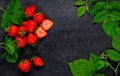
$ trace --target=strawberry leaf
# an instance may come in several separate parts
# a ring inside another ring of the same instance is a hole
[[[112,9],[120,11],[120,2],[118,1],[112,1],[111,3]]]
[[[15,53],[16,47],[14,43],[14,40],[10,37],[8,37],[6,36],[4,47],[5,50],[11,55],[13,55]]]
[[[79,0],[75,2],[74,5],[78,6],[83,5],[85,5],[85,1],[81,0]]]
[[[20,0],[10,0],[12,1],[8,4],[7,9],[3,14],[2,19],[1,26],[4,30],[8,31],[7,30],[12,23],[14,24],[21,25],[23,20],[25,17],[24,13],[21,6]]]
[[[111,50],[106,50],[106,52],[109,58],[114,61],[120,61],[120,53],[114,50],[109,49]]]
[[[78,18],[85,14],[86,6],[80,6],[82,7],[78,7],[77,12],[77,16]]]
[[[111,17],[109,17],[105,19],[103,23],[103,27],[102,27],[105,33],[112,38],[113,38],[116,33],[116,29],[118,26],[118,25],[115,21],[111,21],[110,18]]]
[[[18,54],[16,52],[12,55],[8,54],[6,57],[6,60],[11,63],[13,63],[17,62],[18,58]]]
[[[103,22],[106,17],[107,17],[108,13],[105,9],[104,11],[100,11],[102,12],[97,13],[93,20],[93,22],[98,23],[99,22]]]
[[[97,2],[92,8],[90,11],[90,14],[95,15],[99,12],[105,10],[106,3],[104,2]]]

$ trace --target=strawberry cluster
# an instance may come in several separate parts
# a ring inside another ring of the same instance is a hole
[[[45,38],[47,35],[47,31],[51,29],[53,26],[54,22],[52,20],[48,19],[45,18],[44,14],[40,12],[36,12],[36,6],[34,5],[30,5],[26,7],[25,6],[24,12],[27,18],[25,21],[24,20],[21,26],[16,26],[18,25],[13,24],[9,27],[8,34],[10,36],[14,38],[15,40],[16,45],[20,48],[22,48],[26,46],[26,44],[33,45],[34,45],[38,42],[38,38]]]
[[[52,20],[45,18],[44,14],[40,12],[38,12],[40,13],[36,12],[36,6],[34,5],[30,5],[26,7],[25,6],[24,12],[27,18],[25,21],[23,21],[21,26],[20,26],[14,24],[10,25],[9,30],[8,28],[8,32],[7,32],[10,37],[14,38],[16,46],[20,48],[21,48],[25,47],[28,43],[30,45],[34,45],[38,42],[38,38],[45,38],[47,35],[47,31],[51,29],[53,27],[54,23]],[[18,68],[22,71],[25,72],[29,72],[31,68],[31,63],[30,59],[23,59],[25,60],[21,60],[18,64]],[[45,64],[44,63],[41,57],[37,56],[36,55],[33,59],[32,57],[32,60],[35,66],[40,67],[41,67]]]

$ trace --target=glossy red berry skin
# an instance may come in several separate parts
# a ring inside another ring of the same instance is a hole
[[[33,15],[33,19],[39,24],[41,24],[44,19],[44,14],[42,13],[36,13]]]
[[[14,37],[16,36],[18,32],[18,28],[17,25],[12,25],[9,27],[8,34],[9,36]]]
[[[27,17],[32,17],[35,12],[36,8],[36,5],[30,5],[26,7],[25,6],[24,12]]]

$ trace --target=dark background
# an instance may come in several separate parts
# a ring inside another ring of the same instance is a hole
[[[48,32],[48,36],[44,39],[43,40],[39,40],[38,47],[36,48],[32,48],[28,46],[24,49],[21,49],[20,53],[19,54],[20,58],[18,59],[20,60],[24,58],[29,58],[33,56],[31,55],[38,55],[42,57],[45,63],[45,66],[42,68],[37,68],[32,65],[32,68],[30,73],[26,74],[23,73],[18,70],[17,65],[18,64],[11,64],[5,61],[0,59],[0,76],[72,76],[72,72],[71,74],[68,64],[67,66],[67,63],[77,59],[80,58],[88,58],[88,57],[91,52],[96,54],[98,55],[106,49],[111,48],[111,39],[104,34],[106,33],[103,32],[101,24],[92,24],[92,16],[88,15],[86,15],[79,19],[76,18],[76,8],[73,3],[74,3],[75,0],[21,0],[23,7],[27,6],[28,5],[33,4],[37,5],[38,10],[45,13],[46,18],[52,19],[55,23],[53,29]],[[6,7],[10,0],[0,0],[0,6],[6,8]],[[5,33],[0,27],[0,42],[4,41]],[[106,76],[114,76],[113,72],[108,68],[105,73],[106,73]],[[0,54],[1,54],[3,50],[1,48],[0,50]],[[0,11],[0,18],[3,12]]]

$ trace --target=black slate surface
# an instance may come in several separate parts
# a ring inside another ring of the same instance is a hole
[[[67,63],[77,59],[80,58],[88,58],[90,52],[94,53],[98,55],[103,51],[108,48],[111,48],[111,42],[110,38],[106,36],[102,29],[101,24],[92,24],[92,16],[88,15],[86,15],[79,19],[76,18],[76,8],[73,3],[75,1],[73,0],[21,0],[23,7],[27,6],[28,5],[33,4],[37,5],[38,10],[44,12],[44,13],[47,19],[48,18],[52,19],[55,23],[53,29],[48,32],[48,36],[44,39],[43,40],[39,40],[39,43],[37,48],[32,48],[28,46],[20,51],[19,56],[20,56],[19,60],[23,58],[29,58],[33,56],[31,55],[38,55],[42,57],[45,62],[45,66],[42,68],[37,68],[32,65],[32,69],[30,73],[26,74],[23,73],[18,70],[17,65],[18,64],[12,64],[8,63],[4,60],[1,60],[0,58],[0,76],[72,76],[72,74],[67,64]],[[10,0],[0,0],[0,5],[5,8],[7,8],[6,7]],[[0,42],[4,41],[5,32],[0,28]],[[105,73],[106,73],[106,76],[114,76],[113,72],[108,68]],[[0,56],[3,50],[1,48],[0,51]],[[0,18],[3,12],[0,11]],[[0,19],[1,21],[1,17]]]

